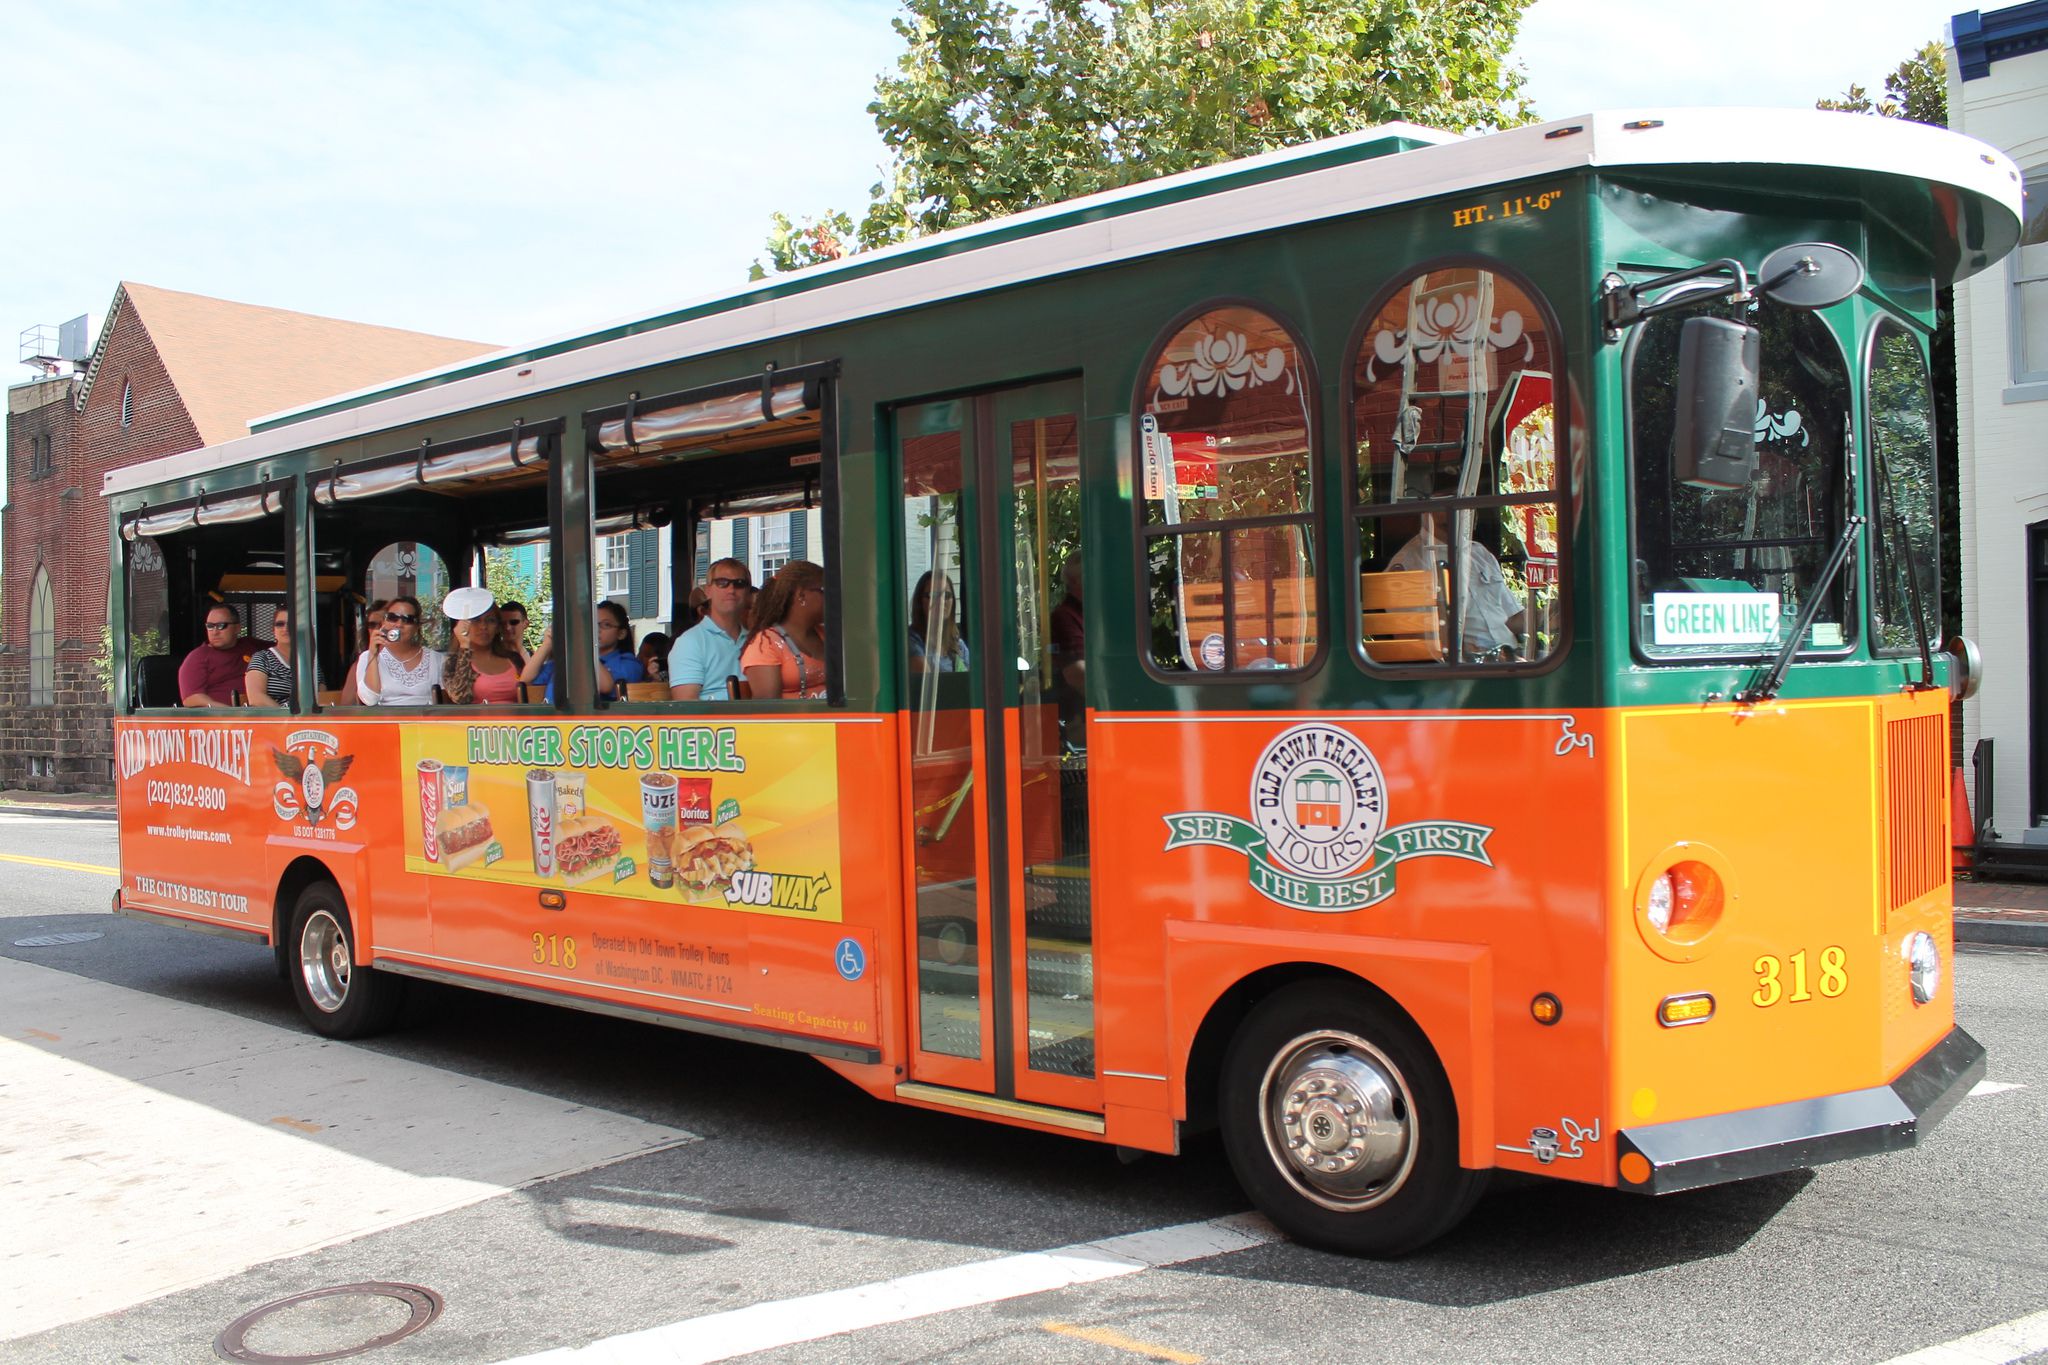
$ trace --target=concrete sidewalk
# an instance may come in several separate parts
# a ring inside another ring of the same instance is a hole
[[[2048,884],[1978,881],[1963,877],[1955,882],[1956,939],[1961,942],[2048,949]],[[85,794],[62,794],[9,790],[0,792],[0,813],[38,813],[72,818],[115,819],[116,813],[114,797]]]

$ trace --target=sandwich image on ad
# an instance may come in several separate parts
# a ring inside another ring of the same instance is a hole
[[[601,818],[588,815],[579,815],[562,821],[555,845],[555,859],[565,883],[572,885],[613,874],[622,848],[622,838],[616,826]]]
[[[730,883],[734,873],[751,869],[754,864],[754,851],[751,843],[737,821],[730,820],[718,825],[692,825],[675,839],[674,859],[681,885],[687,895],[696,896],[723,891]]]
[[[482,804],[449,806],[440,812],[437,829],[441,865],[451,871],[466,867],[483,857],[494,836],[489,812]]]

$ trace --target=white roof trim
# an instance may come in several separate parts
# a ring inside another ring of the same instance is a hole
[[[1981,194],[2020,218],[2020,172],[2004,154],[1960,134],[1900,120],[1813,110],[1637,109],[1565,119],[1464,139],[1401,126],[1371,130],[1341,141],[1371,140],[1397,132],[1430,138],[1437,146],[1334,166],[1053,230],[771,299],[277,427],[229,442],[108,472],[102,492],[113,494],[557,390],[628,371],[1043,279],[1274,229],[1527,178],[1594,168],[1680,164],[1832,165],[1924,179]],[[1158,191],[1161,186],[1243,170],[1242,161],[1094,196],[1103,203]],[[958,241],[1042,217],[1072,213],[1082,200],[942,235]],[[1330,149],[1324,141],[1258,157],[1253,164],[1301,158]],[[896,250],[923,249],[939,238],[928,238]],[[849,266],[836,263],[814,269],[834,274]],[[857,258],[862,265],[887,257],[880,252]],[[1550,133],[1576,126],[1583,131],[1553,138]],[[1640,129],[1624,126],[1653,120],[1662,124]]]

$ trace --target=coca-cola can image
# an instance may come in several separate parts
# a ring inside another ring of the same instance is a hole
[[[443,765],[439,760],[426,759],[418,762],[417,767],[422,823],[423,852],[429,863],[439,863],[438,819],[443,807]]]
[[[526,780],[534,870],[537,877],[552,878],[556,871],[555,851],[560,819],[555,771],[545,769],[533,769],[528,771]]]

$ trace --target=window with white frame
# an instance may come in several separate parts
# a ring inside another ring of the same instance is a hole
[[[31,593],[30,632],[29,705],[41,706],[54,705],[54,646],[55,638],[54,601],[47,570],[39,568]]]
[[[2012,287],[2010,311],[2011,374],[2014,383],[2048,383],[2048,166],[2027,172],[2025,182],[2025,215],[2021,242],[2010,258]]]
[[[763,583],[791,559],[791,513],[781,513],[761,517],[759,524],[760,530],[756,582]]]
[[[602,567],[598,584],[600,598],[624,598],[631,594],[631,557],[629,541],[627,535],[614,535],[601,538],[602,554],[601,561]]]

